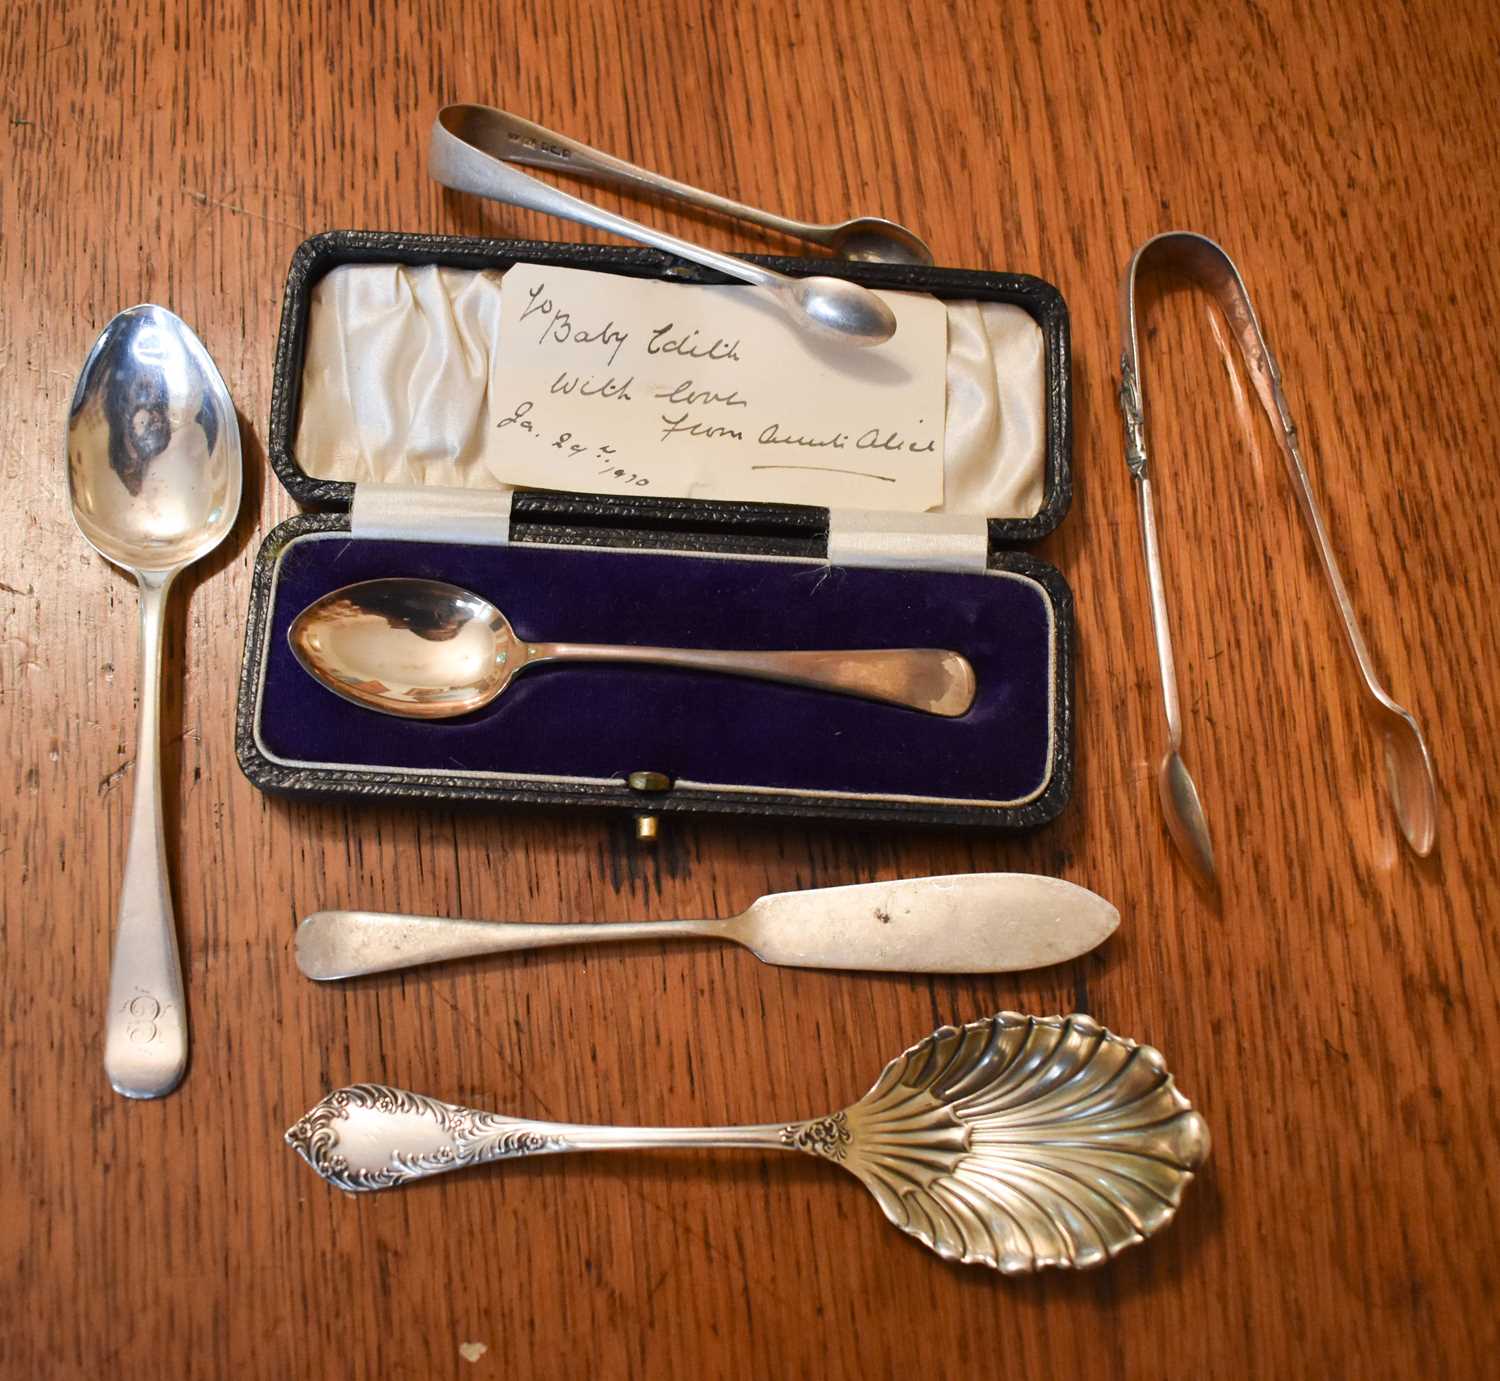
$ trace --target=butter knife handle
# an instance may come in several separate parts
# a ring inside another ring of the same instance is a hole
[[[479,921],[353,910],[328,910],[315,913],[300,923],[295,940],[298,966],[307,977],[321,981],[360,976],[476,956],[582,944],[693,938],[730,938],[722,921],[666,921],[596,924],[543,924]]]

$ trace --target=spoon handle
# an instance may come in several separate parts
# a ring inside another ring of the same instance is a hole
[[[285,1140],[325,1181],[350,1191],[376,1191],[466,1167],[527,1156],[579,1151],[673,1148],[710,1148],[803,1149],[794,1142],[802,1123],[720,1127],[656,1128],[555,1123],[521,1119],[448,1103],[426,1096],[371,1083],[338,1089],[320,1101],[285,1133]]]
[[[354,977],[469,957],[582,944],[700,938],[733,939],[729,922],[688,920],[597,924],[538,924],[481,921],[351,910],[324,910],[306,917],[297,928],[296,961],[306,977],[322,981]]]
[[[160,770],[160,710],[163,633],[168,591],[174,573],[139,572],[141,651],[141,675],[134,794],[111,973],[104,1066],[114,1090],[128,1098],[156,1098],[171,1092],[183,1077],[188,1052],[182,976],[163,841]]]
[[[556,643],[528,645],[527,665],[547,661],[625,662],[715,672],[808,687],[888,703],[946,717],[962,716],[973,704],[977,682],[972,666],[961,654],[950,650],[920,649],[738,652],[708,649]]]

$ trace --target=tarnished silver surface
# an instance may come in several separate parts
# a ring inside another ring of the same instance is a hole
[[[433,125],[429,156],[429,174],[446,186],[586,225],[641,242],[765,290],[799,324],[822,337],[860,346],[875,346],[893,337],[897,322],[889,306],[869,290],[847,280],[824,275],[793,277],[683,240],[595,206],[508,166],[513,162],[586,173],[692,200],[766,225],[777,220],[738,205],[660,178],[490,107],[466,104],[443,107]],[[868,251],[873,244],[895,254],[900,227],[866,218],[851,225],[852,244]],[[911,251],[922,242],[902,230],[904,249]],[[800,228],[828,232],[831,240],[842,226]]]
[[[1180,755],[1182,733],[1175,669],[1152,496],[1145,426],[1144,388],[1140,370],[1136,286],[1143,271],[1162,269],[1189,276],[1213,293],[1224,312],[1261,405],[1276,430],[1289,475],[1337,607],[1348,649],[1362,680],[1364,709],[1384,737],[1389,787],[1399,826],[1410,847],[1420,856],[1428,855],[1435,843],[1438,813],[1435,774],[1426,741],[1414,717],[1388,694],[1378,680],[1337,562],[1322,511],[1313,493],[1279,371],[1238,270],[1222,247],[1200,234],[1178,231],[1156,236],[1137,249],[1126,269],[1121,290],[1123,346],[1119,400],[1125,427],[1126,457],[1137,488],[1168,737],[1167,747],[1158,767],[1159,792],[1169,829],[1183,855],[1206,884],[1216,885],[1212,846],[1198,791]]]
[[[779,1148],[800,1151],[842,1166],[869,1188],[890,1221],[947,1259],[990,1266],[1007,1274],[1099,1265],[1168,1224],[1211,1144],[1205,1122],[1178,1090],[1158,1051],[1111,1034],[1089,1016],[1034,1018],[1008,1012],[958,1028],[945,1026],[892,1061],[862,1100],[841,1111],[810,1120],[736,1127],[662,1128],[595,1126],[511,1119],[368,1083],[338,1090],[316,1105],[286,1133],[286,1140],[321,1176],[342,1189],[373,1190],[488,1161],[567,1151],[677,1147]]]
[[[319,980],[340,979],[473,956],[579,944],[707,938],[740,943],[765,962],[786,966],[886,972],[977,973],[1017,971],[1060,963],[1092,950],[1116,929],[1120,916],[1110,902],[1065,880],[1029,874],[972,874],[895,880],[762,896],[740,915],[724,919],[595,924],[540,924],[478,921],[348,910],[325,910],[306,917],[296,932],[296,959],[304,975]]]
[[[445,134],[459,130],[494,158],[521,165],[551,170],[624,188],[650,196],[671,199],[812,243],[848,260],[927,266],[933,264],[932,252],[922,240],[907,228],[884,218],[863,216],[832,224],[809,223],[774,214],[680,182],[605,153],[505,111],[483,106],[452,106],[439,113],[438,124]]]
[[[241,497],[242,467],[238,422],[226,386],[200,341],[181,319],[159,306],[141,305],[120,313],[106,326],[80,372],[69,415],[66,448],[69,491],[74,518],[87,540],[107,559],[135,574],[140,590],[142,661],[134,795],[113,961],[107,1021],[105,1066],[114,1089],[129,1097],[150,1098],[169,1093],[181,1079],[188,1055],[183,989],[162,835],[158,723],[162,633],[169,587],[176,574],[220,544],[234,523]]]
[[[933,649],[737,652],[702,649],[531,642],[518,639],[502,612],[479,595],[444,582],[416,579],[386,579],[362,582],[329,593],[298,614],[288,632],[290,646],[304,668],[329,690],[361,706],[401,717],[439,720],[469,713],[492,703],[518,674],[540,663],[557,661],[642,663],[770,680],[876,700],[947,717],[962,715],[972,706],[977,684],[971,664],[957,652]]]

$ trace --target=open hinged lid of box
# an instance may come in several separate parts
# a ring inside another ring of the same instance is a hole
[[[830,505],[684,497],[663,492],[598,493],[587,486],[515,490],[499,477],[522,436],[498,400],[494,367],[505,272],[517,263],[695,284],[723,284],[720,276],[649,249],[334,231],[305,241],[291,262],[278,347],[269,438],[269,459],[281,483],[304,505],[360,509],[381,488],[393,491],[375,520],[421,521],[422,502],[411,490],[464,491],[445,500],[468,514],[499,513],[508,518],[511,541],[546,540],[550,528],[631,545],[678,544],[684,537],[789,554],[829,555],[830,525],[835,557],[852,564],[920,563],[928,547],[937,561],[973,567],[978,553],[1035,541],[1061,522],[1071,499],[1069,349],[1066,307],[1055,287],[1024,275],[817,260],[757,259],[788,272],[837,274],[873,288],[927,294],[942,300],[948,317],[942,505],[924,513],[893,513],[880,502],[882,485],[863,484],[852,472],[865,468],[857,424],[850,424],[848,452],[798,456],[847,473],[848,499]],[[556,455],[560,477],[594,468],[561,463],[586,437],[578,436]],[[687,360],[683,379],[704,373],[703,363]]]
[[[279,480],[311,512],[283,523],[263,543],[253,587],[238,724],[239,760],[266,790],[372,798],[614,805],[639,813],[690,810],[1019,827],[1052,819],[1071,787],[1071,596],[1057,571],[1014,546],[1050,532],[1070,502],[1067,312],[1055,288],[1021,275],[823,261],[765,260],[790,273],[839,273],[878,290],[926,294],[940,302],[945,340],[942,510],[905,513],[862,506],[858,477],[850,477],[848,505],[508,487],[505,450],[523,436],[492,369],[507,274],[526,265],[716,287],[715,275],[646,249],[339,231],[306,241],[292,262],[277,352],[268,453]],[[972,712],[954,719],[730,676],[691,675],[624,664],[519,677],[498,706],[434,726],[354,708],[315,685],[287,652],[286,632],[297,611],[341,585],[391,574],[439,579],[502,598],[519,636],[646,646],[769,648],[941,647],[963,651],[981,684]],[[547,432],[526,438],[538,450],[574,440]]]

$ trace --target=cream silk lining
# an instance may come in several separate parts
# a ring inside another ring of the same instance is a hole
[[[314,286],[295,450],[300,466],[312,477],[349,482],[493,489],[506,487],[499,475],[502,438],[489,405],[501,315],[502,271],[392,265],[347,265],[334,268]],[[1032,517],[1042,506],[1045,450],[1044,345],[1041,329],[1023,309],[1010,303],[947,303],[948,331],[945,450],[945,501],[940,512],[1004,518]]]

